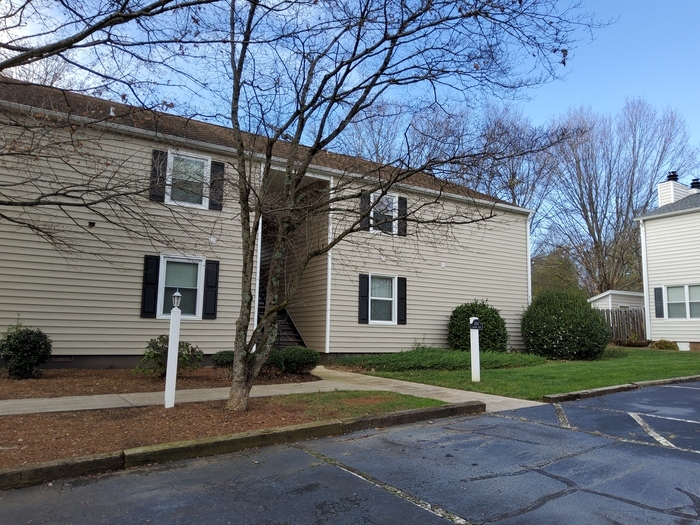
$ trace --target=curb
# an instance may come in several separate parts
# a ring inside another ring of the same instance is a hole
[[[477,401],[466,402],[424,409],[409,410],[371,416],[317,422],[263,430],[134,448],[117,452],[39,463],[27,466],[0,470],[0,491],[27,487],[63,478],[70,478],[103,473],[152,464],[230,453],[242,450],[318,438],[337,436],[371,428],[380,429],[385,427],[420,422],[434,419],[481,414],[485,412],[485,403]]]
[[[542,397],[542,401],[546,403],[557,403],[567,401],[572,401],[600,396],[615,393],[629,391],[645,387],[656,386],[695,381],[700,380],[700,375],[688,376],[675,378],[635,382],[627,384],[571,392],[565,393],[546,395]]]

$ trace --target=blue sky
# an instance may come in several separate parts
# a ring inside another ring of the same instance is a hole
[[[566,76],[563,80],[557,80],[531,91],[532,100],[522,103],[523,112],[536,124],[546,123],[553,116],[564,114],[570,107],[590,107],[598,113],[614,114],[621,110],[627,97],[642,97],[658,110],[668,107],[676,108],[685,118],[693,145],[700,145],[700,0],[581,0],[586,12],[594,12],[598,20],[616,19],[614,23],[595,32],[593,40],[583,35],[565,68]]]

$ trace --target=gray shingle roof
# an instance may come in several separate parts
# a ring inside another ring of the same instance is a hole
[[[696,193],[688,196],[677,201],[660,207],[643,215],[637,217],[637,219],[644,219],[653,218],[657,216],[690,212],[695,210],[700,211],[700,193]]]

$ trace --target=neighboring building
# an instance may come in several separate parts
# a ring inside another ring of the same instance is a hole
[[[0,203],[1,263],[0,332],[17,321],[44,330],[54,341],[53,359],[78,366],[134,365],[149,339],[168,332],[170,297],[177,288],[182,294],[182,339],[199,346],[206,354],[232,348],[241,292],[242,257],[237,198],[227,198],[222,189],[233,172],[235,148],[228,128],[49,88],[0,79],[0,146],[0,197],[7,201],[19,192],[50,191],[73,179],[86,199],[96,199],[100,180],[124,184],[124,205],[97,203],[91,207],[59,210],[49,206],[16,208]],[[512,347],[522,348],[519,319],[530,297],[529,211],[459,186],[448,185],[427,174],[419,174],[384,197],[373,213],[393,220],[376,228],[369,219],[362,230],[335,246],[332,251],[311,261],[284,316],[308,346],[325,353],[397,352],[418,344],[447,346],[447,319],[456,305],[484,298],[505,318]],[[325,152],[308,171],[308,195],[325,194],[338,177],[360,178],[364,169],[376,170],[376,164]],[[416,208],[440,196],[445,213],[462,210],[496,216],[485,221],[439,228],[402,220],[403,210]],[[314,243],[351,218],[333,210],[327,217],[301,228],[289,243]],[[264,220],[256,255],[257,282],[265,284],[265,267],[270,255],[268,240],[275,230]],[[41,237],[18,223],[25,214],[61,230],[59,239]],[[70,253],[54,249],[66,233],[74,235]],[[378,197],[366,194],[357,204],[358,211]],[[293,270],[296,256],[291,249],[286,266]],[[258,302],[264,286],[254,287]],[[246,146],[256,148],[255,135]]]
[[[609,290],[588,299],[588,301],[594,308],[607,310],[620,309],[622,310],[644,308],[644,293],[640,292],[635,292],[616,290]]]
[[[641,238],[643,273],[645,296],[647,338],[651,340],[665,339],[675,341],[681,350],[700,350],[700,239],[695,233],[700,230],[700,181],[694,178],[690,188],[679,183],[676,172],[670,172],[668,180],[658,185],[659,207],[654,210],[635,219],[639,222]]]

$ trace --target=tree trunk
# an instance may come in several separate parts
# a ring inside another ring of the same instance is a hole
[[[240,374],[244,377],[239,377],[235,373],[227,402],[225,406],[225,410],[230,411],[246,411],[248,408],[248,403],[250,391],[253,385],[253,376],[245,377],[248,374]]]

